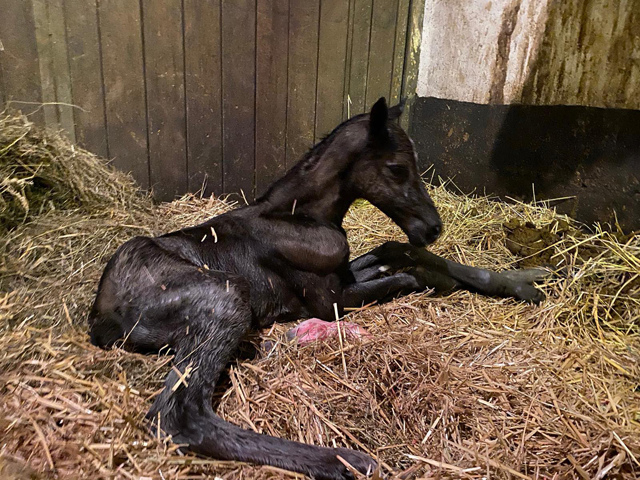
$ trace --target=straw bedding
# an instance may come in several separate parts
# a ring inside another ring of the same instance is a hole
[[[252,359],[237,359],[215,400],[220,414],[228,420],[254,430],[314,444],[347,446],[367,451],[379,459],[384,474],[401,478],[638,478],[640,470],[640,279],[640,237],[596,230],[587,235],[543,205],[511,204],[454,194],[442,187],[429,188],[446,224],[444,235],[431,249],[438,254],[469,264],[499,270],[533,263],[551,264],[562,272],[542,286],[549,298],[538,307],[503,299],[488,298],[462,291],[440,297],[427,292],[350,313],[349,318],[374,334],[363,343],[343,341],[300,347],[287,343],[283,334],[291,325],[279,325],[250,339],[255,345],[268,338],[274,347]],[[157,207],[136,190],[131,180],[55,134],[39,132],[21,117],[0,117],[1,224],[0,259],[0,478],[266,478],[295,476],[276,469],[181,456],[171,444],[149,436],[142,419],[170,364],[170,358],[96,349],[86,341],[86,316],[103,266],[118,245],[135,235],[150,235],[189,225],[234,207],[228,200],[190,196]],[[373,207],[361,201],[350,211],[345,224],[355,256],[389,239],[403,239],[401,232]]]

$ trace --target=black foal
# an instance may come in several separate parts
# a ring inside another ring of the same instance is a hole
[[[384,99],[379,100],[368,114],[359,115],[340,125],[254,203],[214,218],[202,224],[154,238],[136,237],[121,246],[106,266],[89,319],[91,342],[106,348],[125,337],[124,347],[139,351],[156,351],[168,345],[175,353],[175,369],[166,377],[165,387],[149,411],[148,418],[177,443],[187,445],[190,451],[219,459],[247,461],[297,471],[319,479],[345,479],[351,475],[337,457],[341,457],[362,473],[372,471],[377,465],[368,455],[348,449],[312,446],[244,430],[220,419],[212,408],[211,397],[217,381],[247,332],[276,322],[312,317],[334,320],[334,303],[341,316],[345,307],[354,307],[430,286],[442,289],[462,287],[493,295],[510,295],[535,302],[541,295],[531,284],[535,275],[528,273],[513,277],[464,266],[434,256],[421,248],[437,239],[441,229],[440,218],[418,174],[411,140],[393,120],[401,114],[401,107],[388,109]],[[356,198],[364,198],[386,213],[407,235],[411,244],[388,243],[349,264],[349,246],[341,224],[350,205]]]

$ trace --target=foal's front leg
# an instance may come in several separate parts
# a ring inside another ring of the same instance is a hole
[[[405,270],[407,274],[414,276],[421,289],[433,288],[437,291],[445,291],[459,288],[463,288],[487,295],[507,297],[538,303],[545,299],[544,294],[533,285],[535,281],[540,281],[550,275],[546,270],[535,269],[501,272],[494,272],[464,265],[442,258],[423,249],[405,243],[388,242],[351,262],[350,267],[356,280],[374,278],[386,271],[395,272]]]
[[[356,282],[345,287],[342,295],[343,306],[347,308],[357,308],[372,303],[385,301],[402,294],[406,294],[423,289],[416,276],[409,273],[400,272],[380,278],[375,278]]]

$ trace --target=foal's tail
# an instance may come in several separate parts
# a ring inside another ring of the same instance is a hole
[[[274,466],[308,475],[316,479],[339,479],[352,478],[352,474],[338,458],[338,455],[357,470],[366,474],[376,469],[376,464],[369,456],[352,450],[341,448],[334,449],[303,444],[245,430],[223,420],[215,414],[212,405],[212,396],[215,385],[250,325],[251,313],[245,301],[239,296],[222,302],[218,298],[215,307],[201,297],[180,313],[189,313],[187,330],[181,327],[172,346],[176,352],[174,367],[167,377],[164,389],[156,399],[147,416],[154,426],[172,437],[173,442],[183,445],[192,452],[217,459],[243,461]]]

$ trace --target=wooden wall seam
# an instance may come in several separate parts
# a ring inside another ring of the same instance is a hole
[[[344,84],[345,80],[344,75],[345,70],[348,28],[348,11],[349,3],[344,0],[322,0],[321,5],[319,35],[318,74],[317,81],[315,141],[330,133],[342,121]]]
[[[258,90],[258,72],[259,68],[258,59],[259,42],[258,35],[258,26],[259,22],[258,13],[258,6],[261,0],[255,0],[254,9],[254,15],[255,19],[254,30],[255,45],[254,52],[254,63],[255,67],[254,76],[254,105],[253,140],[253,162],[254,166],[253,171],[251,200],[255,199],[257,195],[257,173],[256,173],[258,162],[257,164],[258,126],[258,99],[257,94]],[[247,201],[245,192],[242,192],[245,202]]]
[[[185,156],[185,166],[186,176],[185,181],[186,187],[186,191],[189,191],[190,187],[189,152],[189,129],[187,107],[187,79],[186,56],[186,38],[185,31],[186,27],[185,10],[185,0],[181,0],[181,28],[182,50],[182,58],[183,86],[182,84],[183,92],[183,102],[182,109],[183,107],[184,124]]]
[[[287,11],[288,9],[287,28],[287,44],[286,67],[286,93],[285,116],[284,143],[283,161],[285,173],[291,166],[288,162],[287,154],[288,148],[288,136],[287,134],[289,126],[289,96],[290,92],[289,87],[289,73],[290,51],[290,42],[291,20],[291,0],[288,0],[288,4]]]
[[[405,57],[408,22],[408,15],[410,0],[399,0],[398,3],[394,50],[394,58],[392,76],[391,92],[390,97],[390,104],[395,106],[402,98],[402,87],[403,73],[405,65]]]
[[[255,56],[256,42],[255,35],[256,9],[255,0],[235,0],[232,2],[222,1],[222,83],[224,91],[222,108],[223,122],[223,143],[224,187],[227,192],[243,193],[248,201],[252,196],[254,187],[255,155]]]
[[[354,0],[353,27],[352,37],[350,46],[351,52],[349,75],[347,79],[349,86],[349,95],[351,102],[350,110],[352,115],[363,113],[367,107],[365,103],[370,52],[371,26],[371,21],[373,9],[373,4],[372,0]]]
[[[143,84],[143,90],[145,121],[146,147],[147,168],[148,184],[148,189],[153,193],[153,182],[151,162],[151,154],[149,146],[151,142],[149,127],[149,104],[148,95],[147,74],[146,51],[145,47],[144,16],[144,0],[139,0],[138,6],[139,10],[140,25],[141,53],[142,76]],[[98,0],[99,3],[102,0]]]
[[[96,3],[100,0],[96,0],[95,6],[98,38],[99,66],[101,84],[104,124],[106,158],[110,159],[111,157],[109,145],[109,134],[107,126],[107,115],[106,92],[103,63],[103,53],[102,36],[100,24],[100,15],[98,3]]]
[[[288,42],[287,91],[287,122],[285,163],[290,166],[300,159],[313,144],[314,140],[317,72],[318,33],[320,0],[309,0],[304,2],[290,1]]]
[[[6,107],[6,92],[4,83],[3,62],[4,46],[2,43],[2,39],[0,35],[0,111],[4,111]]]
[[[348,8],[347,25],[346,48],[345,66],[343,75],[344,79],[343,87],[342,106],[342,121],[347,120],[350,116],[350,103],[349,80],[351,67],[352,53],[353,28],[354,18],[354,0],[349,0]]]
[[[318,120],[318,111],[317,107],[318,103],[319,81],[319,71],[320,47],[321,49],[320,38],[322,11],[323,0],[318,0],[318,9],[317,28],[316,32],[317,36],[316,55],[315,72],[315,82],[314,99],[313,98],[314,107],[313,134],[311,143],[312,145],[316,143],[318,138],[317,126]]]
[[[58,122],[57,126],[72,142],[76,142],[75,125],[73,111],[73,101],[71,88],[70,67],[67,45],[66,30],[66,17],[64,9],[64,0],[48,0],[47,9],[49,30],[51,38],[51,52],[53,59],[53,67],[56,109]]]
[[[255,185],[257,197],[265,192],[269,185],[285,173],[288,88],[287,84],[288,64],[288,48],[289,0],[261,0],[257,3],[256,20],[256,82],[255,143]]]

